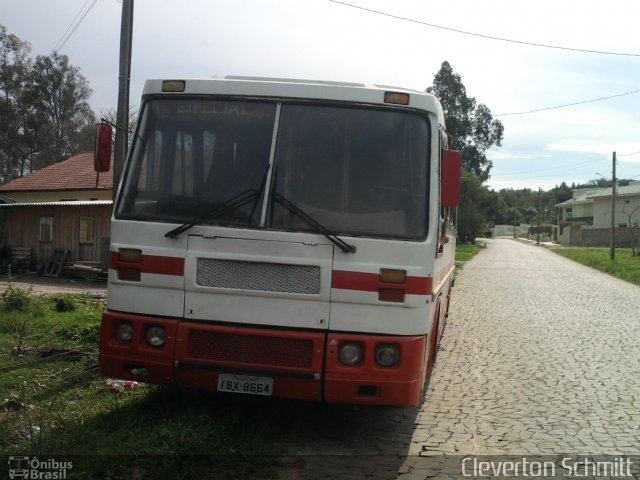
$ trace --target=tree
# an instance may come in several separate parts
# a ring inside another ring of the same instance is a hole
[[[481,179],[477,176],[468,172],[462,171],[460,190],[461,201],[458,218],[458,228],[457,235],[461,242],[474,242],[475,238],[482,235],[491,215],[491,193],[486,186],[483,186]]]
[[[425,90],[439,97],[443,109],[447,131],[451,135],[450,148],[461,151],[463,174],[461,184],[461,202],[458,220],[458,236],[461,241],[474,241],[475,237],[482,234],[489,219],[495,219],[506,207],[497,194],[482,186],[482,182],[488,179],[492,164],[486,157],[486,151],[494,146],[500,146],[503,138],[503,127],[500,121],[493,119],[489,108],[483,104],[477,104],[476,99],[468,96],[459,74],[455,73],[448,62],[444,61],[434,78],[433,85]]]
[[[61,161],[78,151],[91,149],[95,116],[88,103],[91,92],[88,82],[80,73],[78,68],[71,65],[67,56],[54,53],[50,56],[37,56],[31,73],[31,80],[28,96],[36,112],[38,153],[35,167],[40,168]]]
[[[0,24],[0,181],[6,181],[22,176],[28,167],[29,161],[35,147],[33,131],[28,128],[30,121],[30,108],[25,98],[25,94],[28,83],[28,73],[31,67],[31,62],[28,56],[30,49],[29,44],[20,40],[17,36],[8,33],[5,27]]]
[[[453,137],[451,148],[462,151],[463,169],[476,175],[483,181],[487,180],[493,163],[486,156],[486,151],[494,146],[501,146],[504,128],[499,120],[493,119],[490,109],[485,105],[476,103],[476,99],[467,95],[465,87],[462,83],[460,75],[454,72],[450,64],[445,60],[434,78],[433,85],[427,88],[427,92],[432,93],[439,98],[443,108],[447,130]]]
[[[555,187],[551,191],[554,195],[554,200],[556,204],[562,203],[572,198],[572,190],[567,186],[566,182],[563,181],[560,185]]]
[[[91,92],[87,81],[80,73],[78,68],[71,65],[65,55],[37,56],[34,62],[30,57],[30,45],[16,36],[8,33],[6,28],[0,24],[0,182],[11,180],[84,150],[92,150],[95,117],[88,103]]]

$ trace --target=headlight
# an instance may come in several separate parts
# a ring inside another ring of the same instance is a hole
[[[155,347],[162,347],[165,342],[165,331],[164,327],[155,325],[148,328],[146,337],[149,344]]]
[[[397,345],[391,344],[381,344],[376,347],[375,355],[375,359],[377,364],[383,367],[390,367],[394,365],[398,362],[399,358],[399,351]]]
[[[133,336],[133,325],[129,322],[122,322],[117,326],[116,333],[117,340],[123,343],[131,343]]]
[[[345,365],[352,366],[358,364],[362,359],[363,352],[363,348],[360,343],[350,342],[345,342],[340,346],[339,353],[339,360]]]

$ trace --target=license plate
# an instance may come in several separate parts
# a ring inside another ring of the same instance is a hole
[[[240,393],[258,395],[271,396],[273,393],[273,379],[268,377],[260,377],[239,375],[227,374],[219,374],[218,381],[217,390],[225,392]]]

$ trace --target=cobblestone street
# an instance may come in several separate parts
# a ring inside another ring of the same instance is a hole
[[[578,453],[640,454],[640,288],[570,261],[541,248],[505,239],[494,241],[465,267],[456,285],[455,296],[433,379],[423,408],[418,417],[419,430],[413,438],[411,454],[429,450],[451,453]]]
[[[449,318],[425,403],[418,409],[386,408],[376,409],[326,405],[319,411],[293,411],[307,427],[293,432],[286,449],[293,455],[310,455],[309,459],[324,455],[356,455],[349,460],[331,457],[308,462],[306,475],[302,466],[284,468],[282,478],[431,478],[437,472],[425,466],[423,457],[437,455],[503,455],[585,454],[640,455],[640,288],[560,257],[544,248],[507,239],[488,240],[488,247],[467,263],[456,281]],[[364,461],[358,455],[382,456]]]

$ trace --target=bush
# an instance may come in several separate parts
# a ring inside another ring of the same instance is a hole
[[[30,304],[32,300],[32,294],[31,290],[21,289],[10,285],[0,294],[0,298],[2,301],[2,308],[5,312],[20,311],[24,311]]]
[[[62,295],[53,297],[56,312],[70,312],[76,310],[76,305],[75,300],[72,296],[68,295]]]

